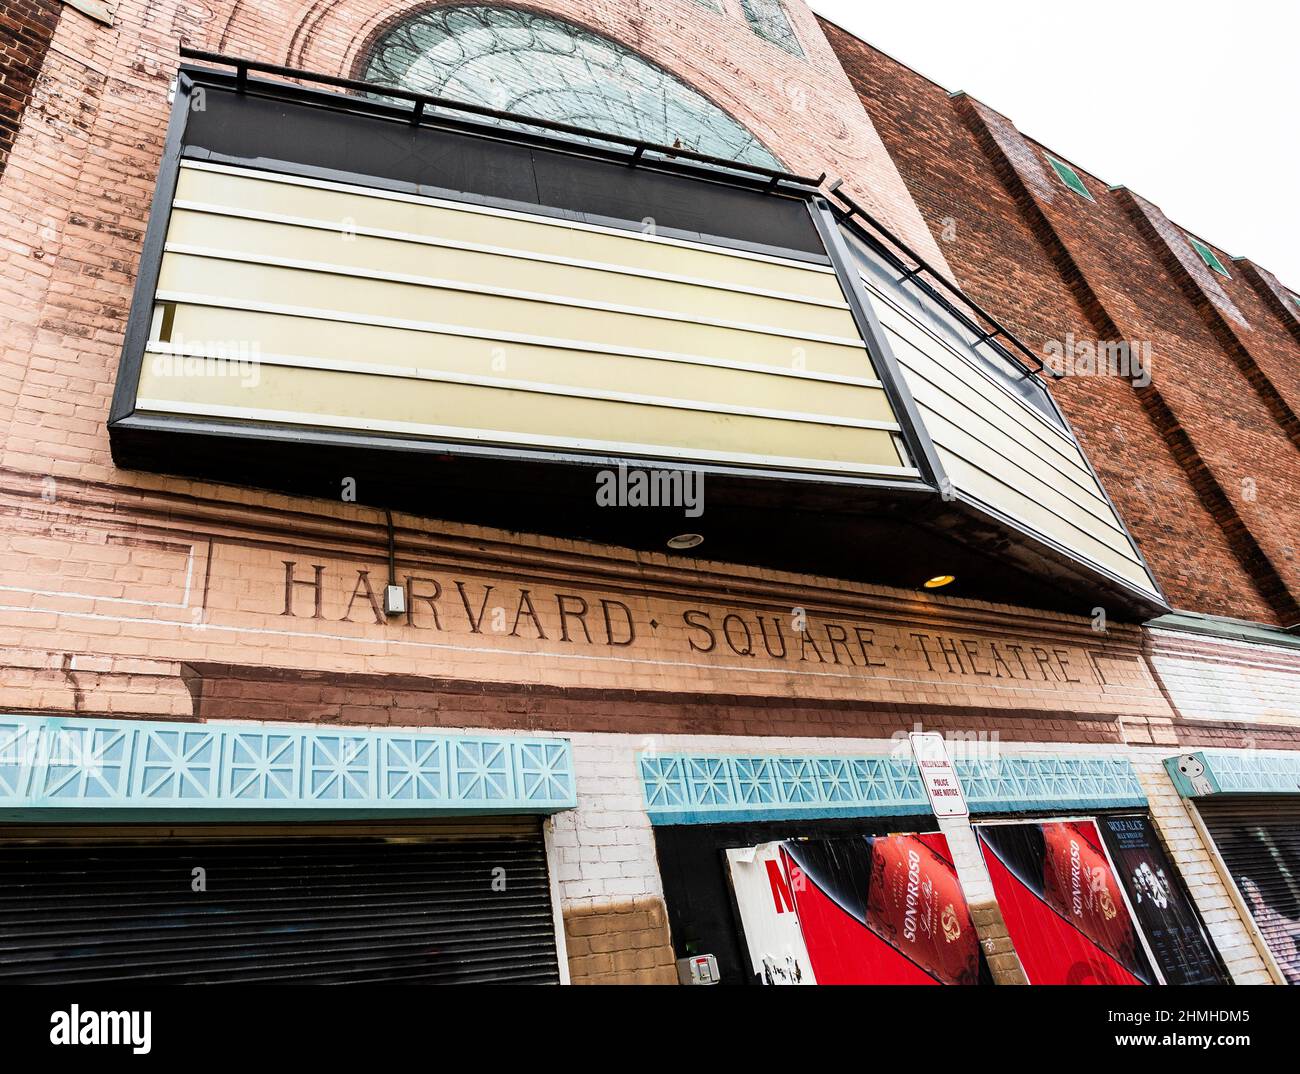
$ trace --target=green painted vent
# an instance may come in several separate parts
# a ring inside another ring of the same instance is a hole
[[[1090,201],[1095,200],[1079,175],[1071,166],[1048,155],[1047,159],[1060,180],[1071,190]]]
[[[1189,242],[1207,266],[1226,278],[1231,278],[1230,273],[1213,250],[1193,237],[1187,236]]]
[[[740,0],[740,5],[744,15],[751,28],[756,34],[773,44],[797,56],[804,56],[803,50],[780,0]]]

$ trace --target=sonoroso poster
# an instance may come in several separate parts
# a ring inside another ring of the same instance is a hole
[[[1057,821],[1053,822],[981,825],[977,830],[996,896],[1010,935],[1031,984],[1142,984],[1154,981],[1133,920],[1126,907],[1120,885],[1108,863],[1097,827],[1092,821]]]

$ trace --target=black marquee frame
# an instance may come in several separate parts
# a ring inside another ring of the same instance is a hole
[[[644,469],[688,469],[706,474],[710,498],[707,558],[911,588],[935,572],[959,575],[951,595],[1089,615],[1099,605],[1114,619],[1142,620],[1168,611],[1167,604],[983,504],[943,497],[944,471],[839,229],[845,214],[827,202],[816,179],[345,79],[183,49],[190,57],[235,67],[233,72],[184,64],[179,74],[109,418],[112,451],[119,466],[336,499],[339,474],[356,475],[364,506],[661,552],[668,536],[693,528],[677,509],[591,509],[594,472],[623,464]],[[644,215],[585,211],[564,202],[569,188],[599,201],[609,175],[636,176],[637,197],[654,201],[658,234],[699,240],[706,218],[708,242],[718,245],[832,265],[900,426],[899,436],[919,479],[776,471],[676,460],[603,456],[523,447],[441,442],[333,430],[135,413],[134,400],[146,349],[171,206],[183,159],[209,160],[636,229]],[[424,182],[422,175],[376,174],[359,132],[383,129],[388,137],[429,139],[441,163],[477,152],[500,189],[484,193]],[[240,108],[239,137],[283,153],[279,158],[199,145],[190,122],[197,113],[209,124],[212,108]],[[525,165],[563,176],[557,204],[517,195],[544,185],[511,172]],[[313,141],[284,120],[289,113],[336,125],[345,137]],[[761,211],[788,240],[778,245],[758,241],[754,218]],[[535,132],[481,121],[502,118],[539,129]],[[351,91],[343,95],[299,84],[307,80]],[[251,77],[254,70],[280,76],[275,80]],[[334,165],[351,153],[353,168]],[[296,162],[287,149],[307,149]]]

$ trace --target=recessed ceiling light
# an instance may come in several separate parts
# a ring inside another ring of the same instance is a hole
[[[931,578],[923,583],[923,587],[929,589],[937,589],[948,585],[956,581],[955,576],[951,575],[939,575]]]
[[[676,536],[667,541],[667,545],[670,549],[677,550],[684,550],[697,547],[703,543],[704,539],[702,535],[695,533],[684,533]]]

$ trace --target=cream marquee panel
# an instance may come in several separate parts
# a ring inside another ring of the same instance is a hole
[[[1107,544],[1062,524],[1057,516],[1027,495],[989,478],[961,457],[947,453],[943,458],[955,486],[966,491],[1028,528],[1054,540],[1077,556],[1102,567],[1144,589],[1151,589],[1144,570],[1139,563],[1117,552]]]
[[[876,307],[882,322],[891,332],[901,362],[906,355],[913,373],[924,376],[946,394],[963,410],[980,416],[988,424],[1003,430],[1018,443],[1027,456],[1040,458],[1064,476],[1104,500],[1077,444],[1060,430],[1021,401],[1016,399],[971,365],[969,360],[952,352],[948,345],[891,305],[882,301]]]
[[[171,328],[172,343],[151,344],[154,353],[189,353],[190,340],[258,340],[258,361],[407,378],[527,387],[544,394],[594,395],[671,400],[702,407],[757,409],[839,420],[848,399],[859,420],[890,424],[893,415],[883,390],[871,384],[855,385],[691,362],[628,356],[619,357],[619,377],[611,384],[609,354],[533,344],[503,344],[478,338],[189,305],[176,308]]]
[[[545,263],[503,254],[432,247],[405,241],[178,210],[172,216],[168,238],[169,248],[222,253],[237,251],[241,259],[263,264],[308,264],[370,277],[400,277],[485,293],[511,292],[561,299],[581,298],[584,303],[670,311],[702,320],[757,324],[789,332],[853,339],[858,334],[847,305],[778,300],[762,294],[621,273],[609,269]]]
[[[912,476],[895,443],[898,425],[836,278],[828,267],[545,217],[235,169],[183,165],[159,274],[155,321],[138,388],[138,410],[388,433],[433,439],[739,462],[747,465]],[[258,376],[229,376],[168,359],[197,353],[255,360]]]
[[[312,311],[316,310],[448,325],[490,333],[499,331],[612,347],[639,345],[685,354],[738,355],[760,362],[794,369],[808,348],[810,339],[726,327],[673,318],[635,314],[400,283],[171,252],[164,255],[159,284],[159,298],[194,297],[231,305],[266,303]],[[873,375],[865,350],[860,350],[857,374]]]
[[[1061,489],[1061,484],[1044,482],[1031,474],[1020,471],[1002,454],[976,435],[960,427],[922,400],[920,406],[927,429],[947,446],[941,450],[964,459],[980,469],[986,481],[999,482],[1008,487],[1023,492],[1062,521],[1061,533],[1081,532],[1099,540],[1120,554],[1131,558],[1131,549],[1126,536],[1109,521],[1100,519]]]
[[[876,309],[946,473],[955,488],[1077,555],[1152,594],[1157,590],[1077,444],[974,367],[971,362],[868,284]]]
[[[455,243],[536,255],[542,258],[579,260],[622,267],[629,270],[683,276],[751,289],[804,296],[837,303],[844,300],[835,274],[826,266],[796,264],[740,255],[611,228],[596,228],[572,222],[354,187],[243,170],[219,170],[188,164],[181,169],[174,205],[219,210],[227,214],[289,219],[356,233],[377,232],[409,236],[438,243]]]
[[[918,374],[913,379],[915,397],[919,404],[946,418],[946,427],[930,431],[959,453],[965,453],[960,444],[978,445],[983,454],[995,454],[1011,468],[1006,478],[1014,484],[1029,482],[1056,490],[1097,523],[1104,525],[1123,536],[1110,505],[1101,497],[1099,487],[1084,475],[1064,466],[1054,465],[1052,457],[1029,452],[1008,428],[1005,419],[998,424],[975,408],[964,408],[959,400]]]

